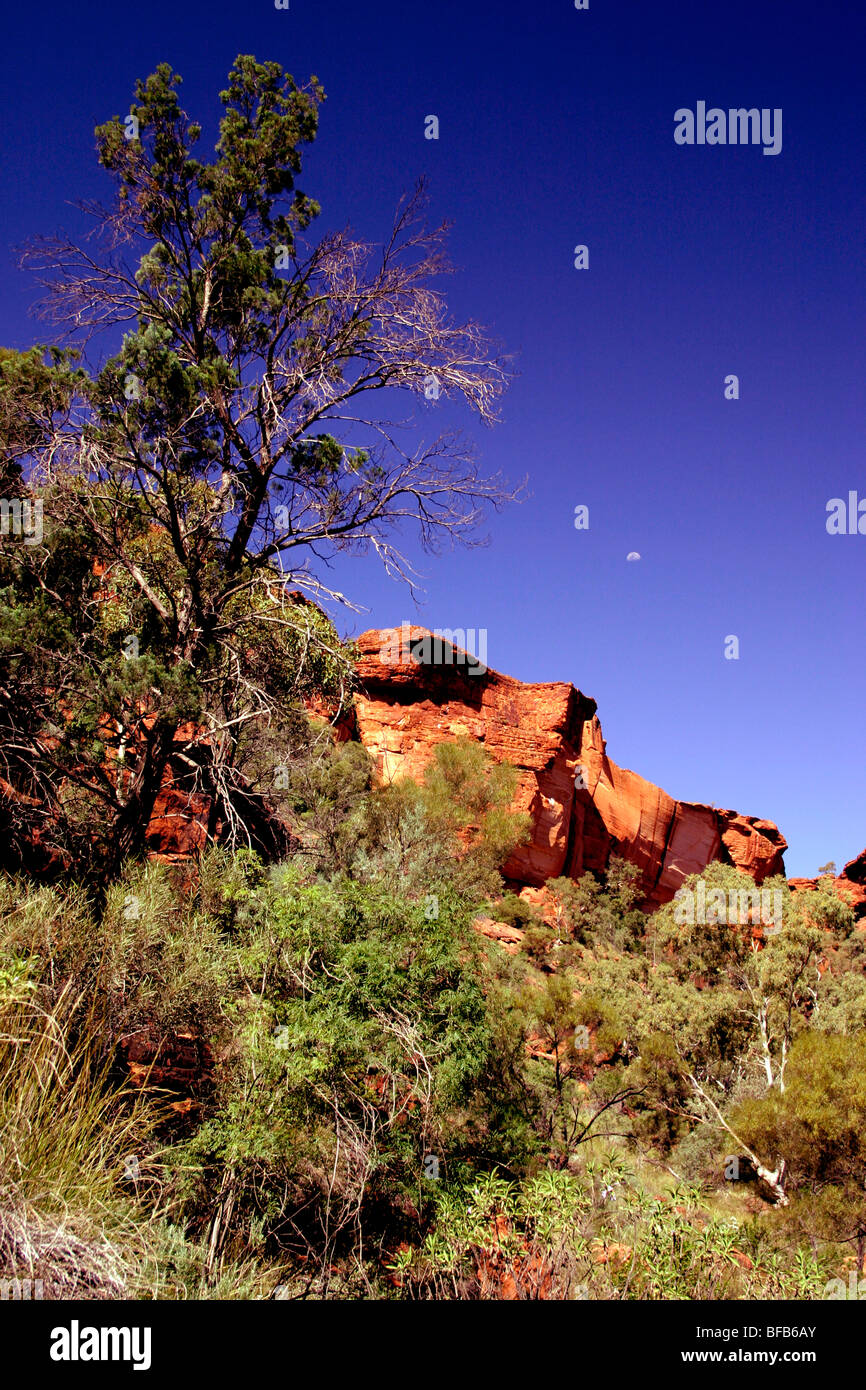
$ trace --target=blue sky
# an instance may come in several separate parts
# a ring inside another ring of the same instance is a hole
[[[465,422],[486,470],[529,479],[530,499],[490,519],[488,549],[417,558],[427,593],[420,609],[368,559],[339,564],[331,578],[371,611],[344,632],[412,620],[433,627],[486,627],[489,664],[525,680],[570,680],[596,698],[611,756],[684,799],[712,802],[776,820],[789,840],[788,872],[809,875],[830,857],[840,865],[866,845],[864,577],[866,536],[828,536],[826,502],[866,488],[864,460],[864,49],[866,13],[861,3],[619,3],[597,0],[578,12],[571,0],[351,3],[347,0],[291,0],[288,12],[265,0],[236,3],[65,6],[51,1],[7,14],[0,65],[2,217],[0,285],[4,345],[22,347],[46,334],[28,315],[36,287],[16,266],[13,248],[31,235],[79,226],[71,202],[110,194],[93,152],[93,126],[128,107],[134,80],[165,60],[183,75],[183,104],[211,130],[228,67],[239,51],[281,62],[300,82],[316,72],[329,96],[299,185],[322,203],[321,230],[346,224],[372,240],[387,232],[396,203],[422,173],[429,177],[432,217],[452,220],[450,299],[455,316],[479,318],[516,358],[517,375],[492,432]],[[783,109],[783,151],[766,157],[759,146],[677,146],[673,112],[702,100],[709,106]],[[590,506],[589,531],[573,528],[576,504]],[[590,269],[575,271],[573,247],[589,246]],[[440,140],[424,140],[426,115],[439,115]],[[724,400],[724,378],[739,376],[740,400]],[[728,634],[740,637],[740,660],[723,658]]]

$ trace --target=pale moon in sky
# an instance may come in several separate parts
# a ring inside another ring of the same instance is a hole
[[[638,561],[641,557],[639,553],[633,551],[628,553],[627,557],[626,557],[628,561]]]

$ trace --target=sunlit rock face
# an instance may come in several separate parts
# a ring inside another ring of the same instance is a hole
[[[685,878],[716,860],[736,865],[758,882],[784,871],[785,840],[774,823],[707,806],[675,800],[658,787],[609,760],[594,700],[568,682],[525,683],[489,669],[476,649],[468,652],[423,628],[404,624],[402,628],[367,631],[357,640],[361,688],[356,700],[357,733],[373,757],[379,778],[421,777],[439,742],[465,736],[481,741],[495,759],[512,762],[520,778],[512,809],[530,813],[532,838],[510,858],[504,874],[519,884],[537,885],[564,873],[578,878],[586,870],[602,871],[615,854],[639,866],[645,907],[669,901]]]
[[[852,907],[856,920],[866,919],[866,848],[859,855],[845,865],[841,873],[830,881],[837,896]],[[789,887],[794,891],[814,891],[818,885],[818,878],[794,878],[789,880]]]

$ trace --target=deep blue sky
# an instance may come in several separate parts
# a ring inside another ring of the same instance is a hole
[[[452,218],[450,300],[456,316],[480,318],[518,359],[499,427],[474,433],[486,469],[529,478],[532,499],[490,520],[491,547],[422,560],[427,600],[420,610],[368,560],[338,567],[333,581],[371,609],[353,630],[413,620],[434,627],[486,627],[490,665],[526,680],[570,679],[596,698],[611,756],[684,799],[712,802],[776,820],[789,840],[788,872],[811,875],[829,857],[840,865],[866,845],[864,576],[866,536],[827,536],[826,501],[866,487],[864,459],[864,190],[866,9],[861,2],[737,0],[722,5],[596,0],[579,13],[570,0],[377,0],[293,0],[287,12],[268,1],[68,5],[52,0],[7,12],[0,64],[0,174],[4,196],[0,257],[2,342],[20,348],[46,334],[27,314],[36,288],[16,267],[13,247],[31,235],[77,225],[68,203],[110,192],[93,154],[93,125],[128,108],[134,80],[165,60],[184,75],[183,104],[210,129],[219,112],[216,95],[237,52],[280,61],[300,82],[316,72],[328,95],[300,185],[323,204],[322,228],[347,223],[374,240],[386,233],[398,198],[423,173],[430,177],[431,216]],[[675,109],[707,105],[783,108],[783,152],[770,158],[757,147],[677,147],[673,138]],[[590,531],[574,531],[575,504],[590,505]],[[576,243],[590,246],[590,271],[572,268]],[[723,659],[725,635],[740,636],[740,661]],[[440,116],[440,141],[424,140],[424,116]],[[723,399],[726,374],[739,374],[740,401]]]

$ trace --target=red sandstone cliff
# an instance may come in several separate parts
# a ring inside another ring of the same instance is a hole
[[[841,874],[830,881],[837,896],[851,906],[857,919],[866,918],[866,848],[861,854],[844,866]],[[789,880],[789,885],[793,891],[815,891],[819,881],[815,878],[794,878]]]
[[[670,900],[687,875],[699,872],[714,860],[732,863],[759,882],[783,871],[786,841],[774,823],[705,805],[680,801],[608,758],[595,701],[567,682],[526,683],[460,659],[440,663],[430,657],[454,656],[453,649],[432,646],[433,634],[421,627],[367,631],[357,640],[359,687],[354,718],[344,718],[334,735],[341,739],[358,735],[371,754],[381,779],[422,775],[438,742],[466,735],[483,743],[495,758],[513,763],[520,777],[514,808],[531,814],[531,840],[505,866],[506,875],[518,885],[539,886],[552,877],[602,871],[613,854],[639,865],[646,908]],[[147,845],[152,856],[183,861],[198,853],[212,835],[219,840],[223,817],[187,767],[170,763],[147,830]],[[244,812],[256,811],[256,845],[267,858],[286,852],[291,832],[269,811],[265,797],[247,792]],[[858,917],[866,916],[866,849],[835,881],[836,891],[853,905]],[[63,873],[63,862],[43,852],[37,834],[21,846],[21,866],[37,872]],[[0,805],[36,804],[0,779]],[[812,890],[816,880],[792,879],[792,889]]]
[[[520,777],[514,808],[531,813],[531,841],[512,856],[504,871],[509,878],[536,886],[553,876],[603,870],[613,854],[640,866],[646,907],[670,900],[688,874],[698,872],[715,859],[731,863],[749,873],[757,882],[784,871],[785,840],[774,823],[676,799],[634,773],[620,768],[608,758],[594,701],[569,683],[525,683],[488,669],[474,668],[457,649],[435,647],[427,628],[370,630],[357,639],[361,688],[356,698],[357,729],[383,780],[422,774],[438,742],[466,735],[482,742],[494,757],[515,765]]]

